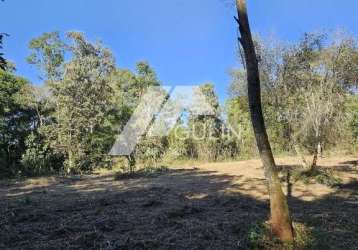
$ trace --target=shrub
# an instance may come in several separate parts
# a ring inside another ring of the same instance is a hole
[[[314,180],[319,183],[331,187],[338,185],[342,182],[342,180],[334,174],[335,173],[331,170],[316,168],[311,169],[313,170],[307,171],[302,171],[301,169],[293,172],[293,178],[295,181],[300,180],[304,182],[306,184],[308,184],[310,180]]]
[[[300,223],[293,223],[293,226],[295,234],[295,238],[293,243],[288,244],[284,244],[272,234],[269,223],[265,223],[257,224],[252,224],[246,236],[243,248],[248,249],[268,249],[289,250],[293,249],[297,250],[310,249],[317,244],[312,234],[311,229]]]
[[[47,144],[42,140],[41,136],[31,133],[26,140],[26,146],[27,148],[25,152],[22,157],[21,163],[22,163],[24,170],[24,174],[32,176],[36,176],[60,171],[63,167],[63,159],[62,155],[57,154],[53,152]]]

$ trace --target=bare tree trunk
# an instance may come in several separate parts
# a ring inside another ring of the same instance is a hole
[[[317,148],[318,154],[320,158],[323,158],[323,150],[321,142],[319,142],[317,146]]]
[[[319,143],[318,143],[315,148],[313,155],[312,163],[310,165],[310,171],[311,171],[316,168],[318,159],[319,147]]]
[[[42,117],[40,112],[38,108],[36,108],[36,112],[38,120],[38,126],[41,127],[42,127],[43,123]]]
[[[129,169],[129,173],[131,173],[131,174],[135,172],[136,165],[136,161],[134,153],[132,151],[132,153],[126,156],[128,164]]]
[[[73,171],[74,165],[73,153],[72,150],[69,150],[68,153],[68,165],[66,171],[66,172],[68,175],[72,172],[70,171]]]
[[[260,156],[265,169],[265,172],[268,183],[270,199],[271,221],[272,232],[277,235],[283,242],[293,242],[293,230],[287,202],[287,199],[283,193],[276,166],[267,134],[263,117],[261,103],[261,95],[260,82],[257,58],[249,24],[245,0],[236,0],[238,15],[237,23],[238,21],[241,37],[239,40],[244,50],[247,74],[249,107],[250,109],[251,119]]]
[[[316,131],[315,138],[315,143],[314,148],[313,157],[312,161],[310,165],[310,171],[311,171],[316,168],[318,159],[318,155],[321,150],[320,138],[319,134],[320,135],[318,128]]]
[[[294,147],[295,151],[298,157],[300,158],[301,164],[304,170],[304,172],[309,172],[313,170],[317,167],[318,157],[320,150],[320,144],[318,143],[315,147],[315,149],[313,153],[313,157],[311,162],[308,162],[305,158],[300,146],[296,143],[295,142]]]
[[[309,169],[310,169],[310,165],[306,160],[300,146],[295,141],[293,148],[294,146],[294,149],[297,155],[300,159],[301,163],[302,166],[305,171]]]

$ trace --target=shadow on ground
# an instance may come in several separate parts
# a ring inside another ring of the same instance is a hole
[[[247,236],[252,225],[265,221],[269,212],[269,206],[267,201],[255,199],[239,192],[240,188],[250,183],[250,179],[239,176],[223,175],[213,171],[178,169],[165,172],[158,176],[116,181],[113,175],[76,178],[57,178],[45,185],[27,186],[21,183],[7,186],[1,186],[0,201],[0,249],[156,249],[247,249]],[[358,185],[357,180],[341,185],[335,192],[308,202],[292,196],[289,200],[294,220],[311,227],[314,233],[320,240],[322,249],[357,249],[358,239]],[[352,168],[353,163],[342,163],[341,164]]]

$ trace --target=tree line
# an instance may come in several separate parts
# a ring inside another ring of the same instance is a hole
[[[298,46],[290,47],[266,46],[259,42],[255,44],[251,31],[246,4],[246,0],[236,0],[237,15],[235,19],[238,25],[239,35],[238,39],[242,63],[245,68],[241,75],[245,75],[243,82],[247,89],[247,96],[252,126],[259,154],[265,172],[270,204],[270,225],[272,233],[279,238],[281,242],[295,246],[295,234],[286,197],[283,192],[279,176],[279,170],[276,165],[266,127],[262,105],[262,99],[266,100],[266,107],[274,106],[274,114],[280,114],[280,121],[284,126],[285,135],[302,161],[303,170],[299,170],[299,176],[309,176],[322,171],[316,169],[318,155],[322,149],[321,143],[327,142],[331,135],[325,133],[326,130],[332,132],[332,128],[337,126],[342,120],[342,107],[345,101],[345,96],[350,94],[351,88],[357,87],[357,64],[356,41],[345,37],[339,40],[328,41],[328,45],[324,46],[324,37],[313,34],[306,34]],[[307,162],[301,150],[301,145],[306,145],[313,155],[312,163]],[[263,97],[261,94],[263,87],[266,87]],[[288,171],[287,179],[291,176]]]
[[[43,86],[36,86],[17,74],[13,66],[3,58],[0,74],[0,170],[2,176],[37,175],[56,173],[70,174],[88,172],[100,167],[110,167],[121,163],[126,170],[133,170],[136,164],[151,166],[164,162],[192,159],[211,161],[251,157],[256,155],[255,138],[251,127],[247,92],[246,68],[233,70],[231,86],[228,91],[230,96],[221,107],[213,84],[205,83],[199,88],[214,110],[214,115],[196,115],[188,112],[179,118],[175,127],[167,136],[143,136],[130,157],[123,161],[108,154],[118,135],[130,118],[147,88],[162,85],[153,68],[146,61],[138,62],[134,71],[117,67],[113,53],[101,43],[89,41],[82,32],[70,32],[63,36],[57,32],[49,32],[29,41],[28,63],[34,66],[43,82]],[[357,148],[358,136],[358,100],[355,94],[358,80],[358,52],[356,39],[342,32],[333,34],[315,33],[306,33],[299,42],[293,44],[254,38],[254,45],[257,53],[262,92],[263,111],[273,151],[298,155],[306,169],[314,167],[323,151],[338,149],[354,152]],[[243,52],[239,49],[238,57],[243,60]],[[223,124],[229,124],[231,128],[227,128]]]

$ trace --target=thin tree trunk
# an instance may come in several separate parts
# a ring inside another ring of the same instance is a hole
[[[293,242],[293,231],[292,224],[287,203],[287,199],[283,193],[276,166],[268,138],[263,117],[261,103],[261,94],[259,72],[258,67],[258,63],[255,50],[248,19],[245,0],[237,0],[238,21],[241,37],[239,40],[244,50],[247,74],[249,106],[250,109],[251,119],[260,156],[265,169],[265,172],[268,183],[270,199],[271,221],[272,232],[277,235],[283,242]]]
[[[73,169],[74,166],[73,153],[70,149],[68,152],[68,163],[67,170],[67,174],[70,174]]]
[[[309,172],[316,168],[318,160],[318,157],[320,145],[316,145],[315,149],[313,153],[313,157],[311,162],[309,164],[305,158],[300,146],[296,143],[295,142],[294,147],[295,151],[298,157],[300,158],[301,164],[304,170],[304,172]]]
[[[318,143],[315,148],[313,156],[312,163],[310,165],[310,171],[311,171],[316,168],[318,159],[319,147],[319,143]]]
[[[135,172],[136,162],[135,156],[133,152],[132,153],[126,156],[128,162],[129,172],[130,174],[131,172],[131,174]]]
[[[318,154],[320,158],[323,158],[323,150],[321,142],[319,142],[317,146],[317,148]]]
[[[318,129],[316,130],[315,139],[315,143],[316,143],[314,148],[313,157],[312,161],[310,165],[310,171],[312,171],[315,167],[316,169],[318,159],[318,155],[320,151],[320,136],[319,136],[320,134]]]
[[[304,170],[306,171],[310,169],[310,165],[306,160],[300,146],[299,147],[298,143],[294,143],[294,146],[293,146],[296,153],[299,158],[300,158],[301,164]]]
[[[38,108],[36,108],[36,112],[38,117],[38,126],[41,127],[42,127],[43,124],[42,117]]]

